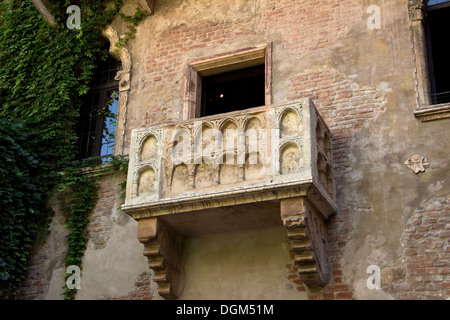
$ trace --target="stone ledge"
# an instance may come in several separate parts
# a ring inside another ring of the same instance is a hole
[[[137,220],[140,219],[161,216],[170,214],[210,209],[221,207],[284,199],[301,195],[308,196],[313,203],[321,209],[321,215],[326,219],[336,211],[336,207],[334,203],[321,189],[320,185],[312,181],[298,181],[294,183],[282,182],[278,184],[273,184],[270,188],[267,184],[245,188],[235,188],[235,190],[227,190],[220,192],[216,192],[205,194],[187,194],[182,197],[177,197],[161,199],[152,203],[144,203],[132,205],[123,205],[122,210]]]
[[[450,103],[446,103],[444,104],[432,105],[427,107],[419,108],[418,108],[414,111],[414,115],[423,122],[425,122],[450,118]]]

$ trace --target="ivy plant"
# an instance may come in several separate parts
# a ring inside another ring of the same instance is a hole
[[[52,181],[55,177],[51,170],[51,162],[50,155],[45,151],[49,141],[44,139],[29,121],[18,121],[0,118],[0,205],[2,209],[0,215],[0,297],[6,299],[13,298],[24,274],[29,251],[38,231],[38,223],[44,224],[52,212],[47,206],[47,200],[50,194]]]
[[[56,23],[53,27],[48,25],[30,0],[0,1],[0,203],[2,210],[0,214],[0,299],[17,299],[18,290],[24,278],[31,246],[39,230],[45,231],[53,212],[47,203],[49,197],[55,189],[67,200],[63,212],[69,232],[65,264],[80,266],[86,247],[89,216],[97,201],[97,184],[91,176],[82,173],[82,168],[93,163],[77,161],[75,146],[77,139],[74,127],[79,115],[81,99],[88,91],[97,58],[105,54],[101,49],[101,32],[116,16],[120,16],[130,24],[130,30],[118,45],[123,45],[126,40],[134,37],[137,24],[143,17],[139,9],[133,17],[120,14],[122,0],[104,1],[81,0],[73,1],[47,0]],[[66,27],[66,8],[74,3],[81,8],[81,29],[70,29]],[[127,159],[114,159],[110,168],[123,169]],[[66,289],[64,293],[66,299],[74,299],[75,291]]]

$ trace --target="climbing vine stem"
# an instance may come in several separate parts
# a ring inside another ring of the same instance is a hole
[[[122,156],[110,156],[108,163],[102,164],[102,158],[91,158],[84,161],[75,161],[70,165],[66,166],[66,169],[62,175],[58,189],[58,194],[59,198],[64,204],[62,211],[66,219],[66,226],[71,232],[67,235],[68,243],[66,253],[65,264],[66,268],[70,266],[78,266],[82,271],[82,260],[88,239],[87,227],[89,222],[89,214],[94,208],[98,199],[98,184],[94,176],[82,170],[92,167],[100,167],[97,174],[101,174],[120,171],[124,171],[127,167],[128,161],[126,157]],[[74,299],[76,293],[76,289],[70,288],[65,284],[64,289],[65,300],[70,300]],[[65,280],[68,280],[70,274],[66,274]]]

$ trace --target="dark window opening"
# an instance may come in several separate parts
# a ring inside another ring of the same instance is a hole
[[[450,30],[448,23],[450,16],[450,2],[446,1],[437,1],[435,5],[429,6],[427,9],[427,18],[426,23],[430,76],[432,96],[432,104],[450,103],[450,58],[449,60],[450,51],[448,45],[448,34]],[[430,0],[429,5],[433,2]]]
[[[119,83],[114,78],[117,73],[121,68],[120,62],[110,56],[105,60],[99,60],[97,64],[91,84],[90,91],[84,96],[82,105],[80,109],[80,116],[76,128],[78,139],[78,158],[83,159],[100,156],[105,160],[114,153],[114,146],[116,122],[116,116],[118,109],[118,103],[119,93],[118,89]]]
[[[202,78],[202,91],[201,116],[206,116],[251,108],[265,105],[265,65],[257,66],[204,77]]]

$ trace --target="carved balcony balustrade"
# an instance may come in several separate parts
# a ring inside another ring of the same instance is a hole
[[[125,203],[121,208],[138,221],[138,238],[145,246],[144,254],[149,258],[149,265],[155,272],[155,281],[159,284],[159,294],[166,298],[178,298],[183,288],[182,254],[184,237],[209,233],[242,230],[251,228],[284,225],[299,268],[300,277],[307,286],[314,287],[324,285],[329,279],[326,220],[336,211],[334,189],[331,133],[310,99],[303,99],[285,105],[261,107],[133,130],[131,140],[130,158]]]

